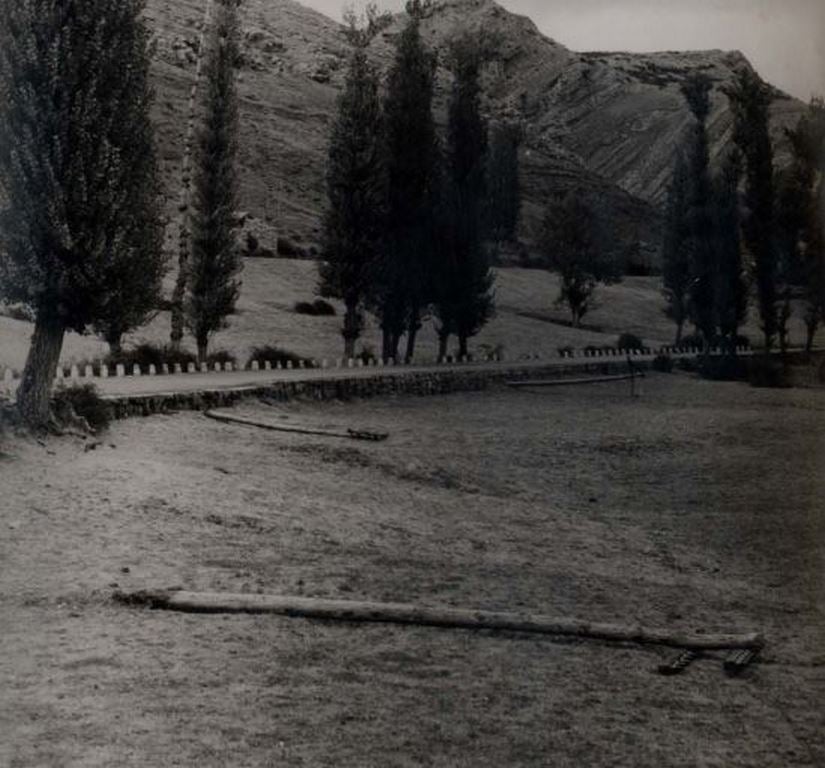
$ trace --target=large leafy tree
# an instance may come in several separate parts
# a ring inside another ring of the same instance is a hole
[[[559,274],[561,283],[558,303],[566,304],[570,310],[573,327],[579,327],[582,319],[592,307],[593,297],[599,283],[610,284],[618,282],[621,278],[620,264],[616,258],[602,247],[603,238],[599,234],[601,223],[591,203],[580,193],[571,192],[562,198],[553,200],[546,210],[541,235],[540,244],[546,266]]]
[[[187,280],[187,295],[185,303],[185,320],[196,341],[199,360],[204,361],[207,355],[209,340],[213,333],[227,326],[228,317],[234,313],[240,290],[238,275],[243,266],[237,239],[235,212],[237,208],[239,185],[236,164],[238,148],[238,103],[235,79],[235,69],[239,56],[237,0],[223,0],[216,5],[214,25],[205,55],[206,103],[204,122],[199,132],[195,149],[194,198],[192,216],[192,251]]]
[[[773,149],[769,132],[769,111],[772,98],[770,89],[751,68],[743,67],[738,72],[734,83],[725,92],[729,99],[734,116],[734,140],[743,156],[745,169],[745,210],[742,225],[744,243],[753,260],[753,271],[765,348],[769,353],[775,341],[778,329],[777,304],[777,277],[778,265],[776,239],[775,193],[773,158]]]
[[[367,55],[367,47],[375,32],[383,26],[383,19],[376,14],[374,6],[369,6],[364,25],[353,15],[349,16],[348,38],[353,47],[344,91],[339,99],[328,152],[327,189],[329,204],[324,221],[323,261],[319,267],[321,295],[343,299],[346,308],[342,331],[345,357],[352,358],[355,354],[355,344],[362,331],[363,311],[375,274],[381,249],[386,194],[383,155],[383,129],[378,76]]]
[[[94,325],[103,325],[117,313],[118,297],[144,290],[149,304],[158,291],[161,270],[159,243],[158,182],[149,112],[151,93],[149,85],[150,36],[142,18],[143,0],[0,0],[0,179],[3,209],[0,230],[0,285],[4,298],[24,303],[36,312],[35,328],[17,399],[20,414],[32,425],[48,425],[50,393],[66,329],[84,332]]]
[[[444,356],[450,334],[458,336],[460,356],[468,355],[468,339],[477,333],[491,316],[494,308],[493,285],[494,279],[485,245],[485,228],[483,220],[486,199],[487,125],[481,113],[480,67],[483,59],[483,49],[477,36],[467,35],[456,39],[452,44],[451,57],[454,80],[448,111],[447,165],[443,227],[443,240],[435,290],[435,310],[439,320],[440,356]]]
[[[435,218],[438,200],[440,152],[432,109],[436,57],[427,49],[421,35],[421,21],[430,5],[422,0],[411,0],[406,4],[407,22],[397,40],[395,57],[389,73],[384,105],[387,185],[387,211],[384,254],[377,271],[371,304],[379,317],[383,333],[383,357],[397,358],[400,338],[407,332],[406,358],[413,357],[417,333],[432,290],[433,255],[435,251]]]

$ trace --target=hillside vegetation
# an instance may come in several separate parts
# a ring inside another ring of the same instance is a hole
[[[582,329],[568,327],[568,312],[554,305],[558,290],[558,277],[543,270],[516,268],[497,269],[496,297],[497,315],[471,343],[471,352],[480,353],[500,346],[509,357],[537,354],[544,356],[556,355],[559,347],[613,344],[620,332],[633,332],[652,344],[672,344],[674,327],[664,314],[659,278],[631,277],[617,285],[598,289],[597,308],[585,317]],[[341,356],[343,344],[340,334],[342,305],[334,301],[338,315],[314,317],[295,312],[295,302],[314,299],[317,274],[315,262],[301,260],[246,259],[239,308],[228,329],[216,334],[212,349],[228,349],[244,361],[252,346],[275,343],[307,357],[334,359]],[[0,315],[0,367],[23,368],[33,325]],[[67,334],[62,356],[64,364],[105,355],[108,347],[97,338]],[[163,312],[149,325],[126,339],[127,345],[146,340],[166,344],[169,333],[169,313]],[[429,320],[421,335],[420,356],[435,357],[438,339]],[[380,330],[369,317],[361,345],[380,351]],[[761,338],[754,317],[743,331],[755,342]],[[794,339],[800,343],[804,337],[801,325],[794,325]]]

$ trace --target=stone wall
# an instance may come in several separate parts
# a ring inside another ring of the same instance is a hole
[[[296,399],[313,400],[345,400],[396,395],[413,395],[424,396],[484,390],[492,384],[533,379],[627,374],[628,370],[627,362],[619,359],[584,364],[519,367],[516,363],[511,367],[451,369],[422,371],[400,370],[365,376],[340,375],[308,380],[285,380],[244,388],[131,396],[107,396],[115,418],[149,415],[179,410],[202,410],[231,406],[245,399],[262,397],[284,402]],[[639,359],[633,363],[637,369],[648,369],[651,362]]]

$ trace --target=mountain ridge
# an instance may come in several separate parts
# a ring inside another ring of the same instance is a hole
[[[701,71],[714,81],[709,129],[712,159],[719,159],[731,137],[732,117],[722,90],[739,66],[752,66],[740,52],[720,50],[646,53],[574,52],[541,32],[529,17],[508,12],[492,0],[439,0],[422,22],[423,39],[441,55],[456,31],[483,30],[498,41],[495,58],[484,68],[485,108],[491,119],[518,122],[526,128],[521,157],[524,200],[520,237],[529,242],[535,237],[548,196],[576,187],[598,199],[620,242],[642,241],[646,261],[653,259],[660,239],[661,214],[675,150],[692,120],[678,87],[690,73]],[[341,24],[293,0],[245,0],[242,5],[243,63],[240,75],[242,198],[250,227],[270,247],[276,233],[316,253],[324,200],[324,171],[327,136],[346,69],[348,49]],[[196,0],[148,0],[147,15],[158,42],[153,71],[157,93],[155,112],[170,214],[174,220],[187,94],[193,78],[203,3]],[[771,123],[779,164],[787,161],[782,129],[794,124],[805,105],[776,89]],[[385,72],[392,62],[393,40],[404,20],[396,15],[390,27],[374,40],[369,50],[377,66]],[[435,114],[443,126],[450,81],[449,71],[438,65]],[[176,227],[170,226],[167,247],[173,248]]]

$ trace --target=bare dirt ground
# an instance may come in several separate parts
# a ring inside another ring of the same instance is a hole
[[[337,404],[246,405],[239,410],[299,424],[370,428],[392,432],[388,443],[375,444],[264,432],[184,414],[118,422],[93,451],[76,438],[5,444],[0,471],[0,766],[720,766],[825,766],[825,395],[820,391],[765,391],[663,375],[647,380],[643,397],[631,401],[625,383],[518,393],[497,389],[481,394]],[[252,591],[514,610],[704,631],[762,630],[770,642],[761,662],[739,680],[725,677],[718,655],[703,659],[678,678],[661,678],[654,670],[672,651],[501,634],[324,623],[273,617],[182,615],[122,607],[109,600],[115,585],[125,589],[179,586],[195,590]]]

